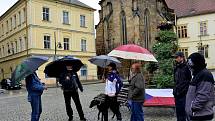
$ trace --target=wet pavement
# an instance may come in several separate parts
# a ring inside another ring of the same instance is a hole
[[[25,89],[21,89],[23,90],[15,91],[6,91],[6,92],[2,94],[1,92],[0,97],[0,121],[28,121],[30,120],[30,116],[31,110],[30,105],[27,101],[27,94]],[[43,105],[43,112],[41,116],[41,120],[39,121],[68,121],[67,117],[63,98],[62,91],[60,88],[50,88],[46,91],[45,91],[42,97]],[[84,85],[84,92],[79,94],[81,95],[80,96],[82,104],[86,118],[90,121],[97,121],[97,114],[98,112],[96,108],[90,109],[89,106],[91,100],[98,94],[103,92],[104,84],[94,84],[92,85]],[[174,121],[176,120],[174,114],[174,109],[170,108],[144,108],[145,117],[145,121]],[[130,116],[130,112],[129,111],[126,107],[122,107],[121,110],[123,121],[129,121]],[[75,108],[73,108],[74,110],[74,121],[79,121],[79,118]],[[111,111],[109,114],[110,120],[111,121],[116,121],[116,119],[111,119],[112,115]],[[72,106],[74,107],[73,103],[72,101]]]

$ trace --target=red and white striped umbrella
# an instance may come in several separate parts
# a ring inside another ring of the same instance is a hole
[[[141,60],[145,61],[158,62],[155,57],[154,57],[152,53],[151,53],[146,49],[140,46],[133,44],[126,44],[128,45],[123,45],[116,48],[109,53],[108,56],[119,57],[119,58],[128,59]]]

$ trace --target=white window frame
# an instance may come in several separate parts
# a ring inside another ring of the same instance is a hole
[[[45,21],[50,21],[50,8],[48,7],[42,7],[42,20]],[[45,10],[45,11],[44,12],[44,10]],[[47,10],[48,10],[48,11],[47,12]],[[44,15],[45,15],[45,16],[44,17]],[[48,17],[47,18],[47,16],[48,16]]]
[[[84,15],[80,15],[80,27],[86,27],[86,16]],[[84,18],[84,19],[83,20],[83,18]]]
[[[199,23],[200,29],[199,27],[200,31],[200,36],[204,36],[208,35],[208,22],[206,21],[202,21]]]
[[[42,48],[47,49],[51,49],[51,36],[49,35],[44,35],[43,37],[43,41],[44,45],[43,43],[44,47]],[[49,45],[47,48],[45,43],[48,43]],[[44,38],[47,37],[49,37],[49,41],[48,38]]]
[[[83,38],[82,40],[81,38],[81,50],[82,52],[86,52],[87,50],[87,40]],[[86,43],[83,43],[84,42]]]
[[[70,39],[68,37],[64,37],[63,39],[63,43],[64,47],[63,46],[64,50],[70,50]],[[67,40],[69,42],[64,41]]]
[[[83,77],[87,77],[88,75],[88,69],[87,65],[85,65],[81,67],[80,72],[80,76]],[[83,71],[86,71],[84,74]]]
[[[70,24],[70,15],[68,11],[63,11],[63,24]],[[64,15],[68,14],[67,15],[67,16]]]

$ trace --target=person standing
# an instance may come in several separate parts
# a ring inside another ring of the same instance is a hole
[[[31,117],[31,121],[39,121],[41,113],[42,113],[42,105],[41,96],[44,90],[47,89],[44,84],[40,82],[40,80],[37,75],[35,71],[34,73],[26,77],[25,82],[26,80],[26,87],[28,94],[28,101],[30,102],[32,110]]]
[[[108,106],[104,109],[107,109],[103,112],[104,116],[104,121],[108,121],[108,109],[110,108],[115,115],[116,113],[117,121],[121,121],[122,120],[120,110],[120,105],[117,101],[117,95],[120,91],[122,86],[123,85],[116,68],[116,64],[112,63],[111,62],[108,66],[108,73],[105,81],[106,81],[105,91],[106,97],[105,101],[107,105],[105,106]]]
[[[186,111],[191,121],[212,121],[214,113],[213,109],[214,103],[214,79],[212,74],[206,67],[205,59],[204,56],[199,53],[192,53],[188,58],[188,64],[191,71],[193,77],[189,86],[188,92],[186,98]]]
[[[177,121],[186,121],[188,119],[186,113],[185,108],[186,100],[186,96],[191,78],[192,78],[191,73],[186,63],[184,55],[182,52],[176,52],[175,55],[175,60],[174,75],[174,79],[175,85],[173,91],[173,93],[175,100],[176,111]]]
[[[134,121],[144,121],[144,117],[143,106],[145,98],[145,83],[143,75],[141,72],[141,65],[139,64],[133,64],[131,69],[132,75],[130,82],[128,97],[129,100],[131,104],[131,119],[129,120]]]
[[[73,121],[73,111],[71,105],[71,98],[72,98],[75,104],[81,121],[86,121],[86,119],[85,119],[82,107],[79,96],[78,89],[79,88],[81,92],[83,92],[83,88],[81,83],[76,72],[74,72],[72,66],[66,66],[66,67],[65,71],[60,74],[59,82],[62,86],[63,93],[65,101],[67,116],[68,114],[69,120],[67,121]]]

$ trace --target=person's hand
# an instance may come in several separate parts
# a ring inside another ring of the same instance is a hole
[[[44,90],[47,90],[48,89],[47,86],[44,86]]]

